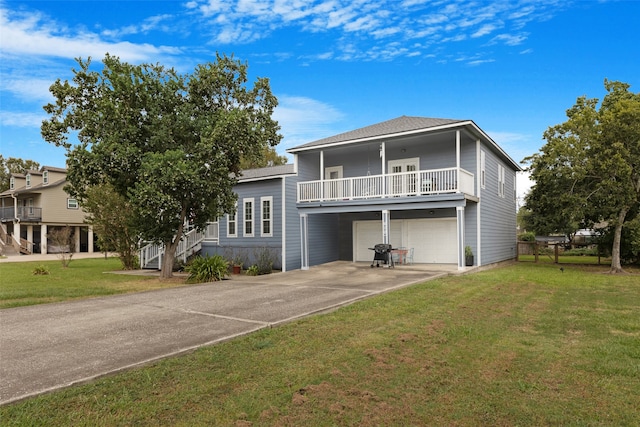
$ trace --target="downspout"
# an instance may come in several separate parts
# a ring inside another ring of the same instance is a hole
[[[386,149],[385,142],[380,143],[380,154],[382,165],[381,172],[382,170],[382,191],[383,197],[386,197],[387,192],[386,185],[387,178],[386,175]]]
[[[324,152],[322,149],[320,152],[320,171],[321,191],[320,198],[323,202],[324,200],[324,189],[325,185],[324,178],[325,180],[324,171]]]

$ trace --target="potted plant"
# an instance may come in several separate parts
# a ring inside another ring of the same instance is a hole
[[[474,264],[474,256],[471,247],[467,245],[465,248],[465,265],[468,266],[473,266]]]
[[[245,254],[242,250],[237,250],[234,254],[234,255],[231,261],[232,269],[233,274],[240,274],[245,263],[247,258]]]

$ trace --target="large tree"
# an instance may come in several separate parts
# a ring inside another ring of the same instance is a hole
[[[6,159],[0,154],[0,192],[7,191],[10,187],[10,180],[11,174],[17,173],[19,174],[23,174],[30,170],[37,170],[40,166],[38,162],[31,160],[26,160],[19,158],[10,157]]]
[[[107,54],[100,72],[90,70],[91,61],[77,60],[80,69],[74,70],[72,82],[58,80],[49,88],[57,101],[44,107],[51,117],[43,122],[41,130],[44,140],[67,148],[69,191],[82,201],[90,187],[104,183],[109,184],[130,203],[132,222],[142,238],[164,244],[165,250],[161,270],[162,278],[171,277],[175,252],[187,221],[201,229],[210,221],[234,209],[237,197],[232,190],[241,171],[240,159],[250,160],[260,156],[265,147],[273,147],[280,141],[279,126],[271,117],[277,101],[270,89],[268,79],[258,77],[251,88],[247,84],[247,64],[226,56],[216,55],[215,62],[199,65],[192,74],[184,75],[158,64],[131,65]],[[67,140],[70,132],[76,132],[79,142],[74,145]]]
[[[638,217],[640,202],[640,94],[629,91],[630,86],[625,83],[605,80],[606,94],[601,103],[596,99],[580,97],[572,108],[567,111],[568,121],[549,128],[543,136],[547,142],[540,152],[526,159],[535,184],[526,199],[526,206],[536,218],[537,226],[548,231],[566,232],[604,221],[611,226],[613,233],[611,273],[622,272],[620,249],[623,226]]]

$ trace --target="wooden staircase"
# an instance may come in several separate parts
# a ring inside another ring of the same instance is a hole
[[[183,236],[176,250],[176,259],[182,259],[185,263],[188,257],[200,251],[202,242],[205,238],[205,233],[193,229]],[[164,245],[151,243],[143,247],[139,250],[140,268],[145,269],[161,269],[161,262],[164,255]]]

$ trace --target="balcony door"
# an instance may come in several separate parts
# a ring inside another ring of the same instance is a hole
[[[419,158],[407,158],[409,159],[390,160],[388,163],[388,172],[391,176],[389,182],[389,190],[392,195],[397,196],[413,194],[417,194],[417,189],[419,162]]]
[[[344,183],[340,180],[343,178],[343,166],[334,166],[332,167],[326,167],[324,177],[325,181],[324,186],[324,198],[329,199],[342,199],[344,195],[344,191],[343,187]]]

